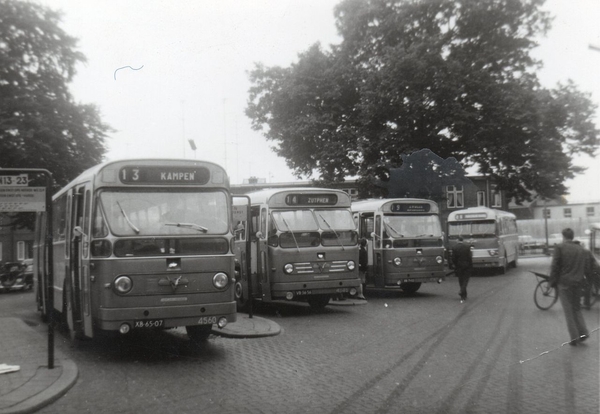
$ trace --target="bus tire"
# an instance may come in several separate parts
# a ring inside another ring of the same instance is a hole
[[[407,282],[405,283],[401,283],[400,288],[401,288],[403,292],[410,294],[417,292],[420,287],[422,283],[420,282]]]
[[[196,345],[200,345],[205,342],[206,342],[211,333],[212,329],[212,325],[194,325],[192,326],[186,326],[186,331],[189,338],[191,342],[192,342]]]
[[[507,273],[508,267],[508,261],[506,255],[504,258],[504,265],[499,267],[500,274],[503,275]]]
[[[314,310],[321,311],[326,307],[330,300],[330,296],[326,295],[316,295],[307,298],[307,301],[310,307]]]

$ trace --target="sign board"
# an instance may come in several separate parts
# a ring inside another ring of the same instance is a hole
[[[233,220],[234,222],[239,221],[246,221],[247,219],[247,206],[245,205],[234,205],[233,207],[232,205]]]
[[[25,175],[9,176],[0,176],[0,212],[44,212],[46,209],[46,187],[27,187],[28,181],[26,173]]]

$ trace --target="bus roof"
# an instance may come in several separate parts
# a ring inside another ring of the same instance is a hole
[[[408,198],[396,198],[394,199],[371,199],[356,201],[352,203],[352,211],[355,212],[380,211],[391,213],[397,212],[400,213],[421,213],[425,212],[434,213],[439,213],[439,209],[437,203],[431,200],[426,199]],[[398,205],[412,206],[415,207],[411,209],[397,208]],[[428,205],[428,211],[424,211],[423,206]]]
[[[351,200],[349,195],[345,192],[341,190],[311,187],[299,188],[292,188],[287,188],[267,189],[245,194],[250,197],[252,205],[261,204],[267,204],[272,207],[276,207],[313,206],[328,207],[339,206],[350,207]],[[324,196],[328,194],[336,195],[335,201],[332,199],[319,198],[310,202],[304,202],[300,201],[294,204],[288,202],[286,198],[288,195],[293,196],[308,196],[312,195],[319,196]]]
[[[211,172],[211,176],[215,172],[219,172],[223,173],[222,186],[229,188],[229,181],[225,170],[218,164],[208,161],[180,159],[149,159],[124,159],[105,162],[92,167],[86,170],[56,193],[54,194],[53,198],[57,198],[72,187],[82,183],[92,181],[99,175],[101,171],[106,171],[111,170],[114,175],[112,182],[116,182],[116,177],[120,168],[127,166],[135,167],[138,166],[162,166],[166,165],[188,167],[207,167]]]
[[[495,219],[499,217],[508,217],[516,219],[516,216],[512,213],[501,210],[484,207],[473,207],[465,209],[450,212],[447,222],[453,221],[468,220],[488,220]]]

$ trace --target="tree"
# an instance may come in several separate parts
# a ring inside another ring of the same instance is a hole
[[[59,27],[60,17],[58,13],[40,5],[14,0],[0,0],[0,168],[46,168],[52,173],[58,189],[86,169],[100,162],[105,151],[104,141],[111,128],[101,121],[98,109],[93,105],[75,103],[67,85],[74,77],[77,63],[86,61],[84,55],[76,50],[76,40],[68,35]]]
[[[358,175],[363,187],[374,179],[389,179],[390,169],[401,165],[403,156],[426,147],[442,158],[455,158],[465,167],[476,166],[481,174],[490,175],[507,194],[519,201],[530,198],[530,190],[548,198],[566,193],[565,181],[583,170],[572,164],[572,155],[579,153],[593,154],[599,143],[599,133],[591,119],[595,109],[588,94],[581,93],[571,81],[552,90],[541,87],[535,71],[542,65],[530,56],[531,49],[536,46],[535,38],[550,29],[550,15],[540,10],[545,0],[344,0],[335,9],[336,24],[343,41],[325,52],[318,43],[299,55],[298,61],[287,68],[256,66],[250,73],[251,87],[246,111],[254,128],[276,143],[275,150],[298,175],[316,175],[326,182],[343,181],[345,177]]]

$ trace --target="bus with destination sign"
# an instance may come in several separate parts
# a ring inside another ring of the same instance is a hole
[[[248,230],[238,241],[241,247],[238,251],[240,261],[245,262],[243,245],[250,242],[250,270],[246,272],[243,267],[236,288],[236,296],[239,304],[243,305],[250,299],[257,299],[267,302],[276,300],[299,301],[307,302],[312,308],[321,309],[327,305],[331,298],[357,294],[360,283],[358,271],[358,239],[350,208],[350,196],[344,191],[318,188],[265,189],[247,194],[250,200],[250,223],[240,222],[235,227]]]
[[[133,159],[105,163],[87,170],[54,195],[52,203],[53,257],[53,286],[45,286],[46,243],[45,238],[46,213],[37,213],[34,250],[38,308],[47,320],[51,307],[59,312],[73,339],[94,337],[99,331],[117,331],[125,334],[135,329],[185,327],[191,340],[197,342],[207,339],[214,324],[220,328],[236,320],[234,239],[229,179],[223,168],[209,161]],[[48,289],[53,289],[53,304],[48,301]]]
[[[463,237],[464,242],[470,245],[473,253],[473,267],[499,269],[503,274],[509,266],[517,266],[519,251],[519,243],[516,216],[511,213],[485,207],[474,207],[466,209],[454,211],[449,214],[447,222],[448,229],[447,234],[449,249],[453,248],[458,241],[459,237]]]
[[[433,201],[422,199],[399,198],[401,199],[374,199],[352,202],[353,217],[358,227],[360,238],[366,240],[366,246],[368,261],[367,265],[361,264],[366,269],[365,286],[386,287],[400,287],[404,292],[415,293],[424,282],[442,282],[446,275],[444,261],[444,246],[442,228],[440,222],[438,205]]]

